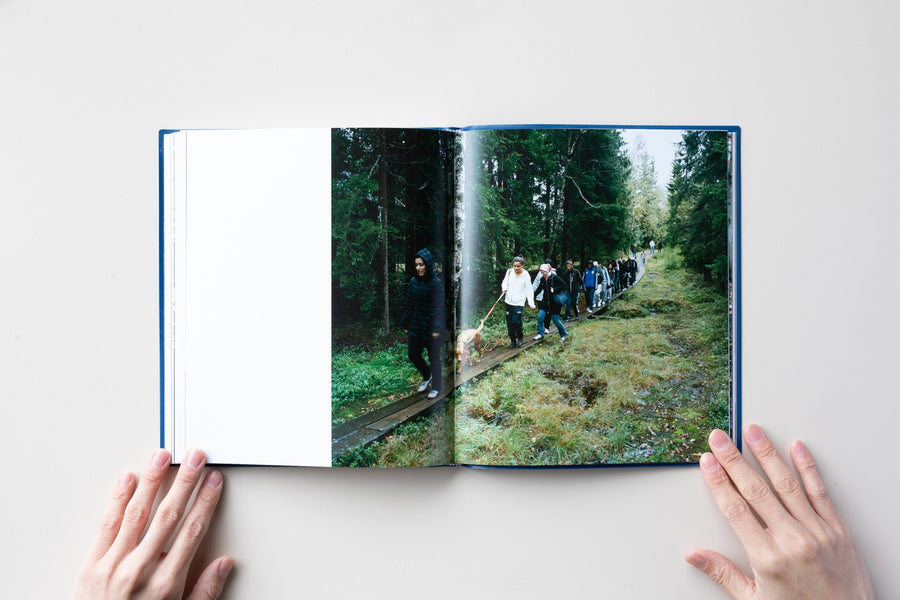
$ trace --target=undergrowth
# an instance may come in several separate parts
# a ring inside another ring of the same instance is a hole
[[[387,405],[410,391],[410,387],[417,384],[421,377],[408,360],[406,346],[399,343],[384,349],[368,351],[357,348],[347,349],[333,353],[331,386],[332,398],[332,423],[337,424],[362,415],[370,411]]]
[[[566,345],[552,339],[508,362],[461,390],[456,415],[457,462],[468,464],[526,465],[568,465],[654,462],[659,463],[695,462],[703,449],[707,432],[716,427],[728,430],[728,410],[727,301],[717,290],[706,285],[701,278],[685,271],[675,251],[648,261],[648,271],[640,283],[613,304],[604,316],[574,326]]]
[[[696,462],[705,445],[706,434],[713,428],[729,429],[728,318],[726,297],[699,277],[685,270],[676,251],[649,258],[643,281],[611,305],[603,316],[571,324],[569,341],[563,344],[554,336],[457,389],[456,400],[435,415],[398,428],[382,441],[344,454],[339,463],[349,466],[417,466],[450,462],[487,465],[565,465]],[[389,393],[406,395],[419,376],[408,364],[404,346],[398,345],[383,357],[356,358],[350,371],[372,375],[365,383],[340,381],[336,389],[346,398],[341,419]],[[487,352],[506,341],[504,320],[492,318],[483,331]],[[534,335],[533,313],[526,312],[525,335]],[[452,453],[454,428],[456,455]]]

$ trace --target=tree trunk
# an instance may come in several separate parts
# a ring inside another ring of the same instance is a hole
[[[388,164],[387,153],[388,147],[386,130],[381,130],[382,159],[379,174],[379,198],[381,238],[382,268],[383,314],[383,330],[386,335],[390,332],[390,300],[389,277],[390,271],[389,266],[390,262],[388,240]]]

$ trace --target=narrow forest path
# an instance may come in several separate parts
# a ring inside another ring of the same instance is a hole
[[[471,366],[464,365],[461,373],[456,374],[448,370],[444,375],[444,382],[454,381],[453,387],[446,387],[436,398],[428,398],[428,392],[418,392],[403,398],[389,405],[333,427],[332,432],[332,461],[350,449],[382,439],[396,427],[414,418],[430,414],[441,407],[449,395],[458,387],[526,351],[537,344],[546,343],[559,343],[559,339],[552,336],[557,333],[556,326],[552,326],[543,340],[533,340],[534,334],[526,334],[523,345],[517,348],[502,347],[486,353],[481,361]],[[586,311],[589,318],[602,315],[611,303],[619,299],[640,282],[645,272],[645,266],[638,257],[638,271],[636,280],[632,287],[620,291],[612,295],[610,303],[594,311]],[[585,320],[571,320],[565,324],[567,330],[577,326]]]

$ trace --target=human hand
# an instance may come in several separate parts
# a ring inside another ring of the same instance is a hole
[[[750,424],[745,430],[745,439],[772,486],[752,469],[725,433],[716,429],[709,436],[710,453],[704,454],[700,460],[702,474],[720,510],[729,522],[744,548],[753,572],[753,578],[748,577],[726,557],[710,550],[695,550],[685,556],[686,561],[702,571],[734,599],[857,599],[874,598],[874,592],[865,566],[848,529],[835,510],[812,456],[802,442],[794,442],[790,449],[792,462],[800,476],[799,480],[782,460],[771,442],[759,426]]]
[[[151,520],[152,508],[170,463],[170,453],[162,449],[155,451],[137,486],[134,474],[126,473],[118,481],[94,543],[85,558],[78,578],[75,600],[143,600],[182,599],[189,568],[199,545],[206,533],[212,516],[222,492],[223,478],[219,471],[211,471],[202,479],[193,504],[188,508],[190,498],[201,479],[206,459],[204,452],[195,448],[189,451],[179,469],[175,480]],[[187,600],[213,600],[221,594],[226,579],[234,564],[232,557],[222,556],[213,561],[201,574]],[[164,549],[174,534],[174,539],[167,554]],[[149,527],[145,535],[141,535],[149,521]],[[183,524],[178,526],[187,511]]]

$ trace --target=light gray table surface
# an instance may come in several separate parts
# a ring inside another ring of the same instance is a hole
[[[143,2],[2,0],[0,8],[0,387],[4,468],[0,510],[0,598],[67,598],[116,476],[124,469],[139,470],[158,440],[158,192],[157,131],[161,128],[227,128],[325,126],[431,126],[514,123],[739,125],[742,129],[743,419],[763,424],[781,448],[802,437],[817,456],[834,498],[856,535],[881,597],[900,597],[897,453],[892,432],[897,420],[898,279],[894,274],[898,205],[898,5],[878,2],[781,3],[665,2],[417,2],[169,1]],[[225,598],[721,598],[721,592],[681,559],[688,549],[707,546],[740,558],[741,549],[715,508],[696,468],[511,472],[436,469],[391,472],[225,467],[226,493],[203,556],[231,552],[238,562]],[[328,340],[305,340],[313,351],[327,351]]]

